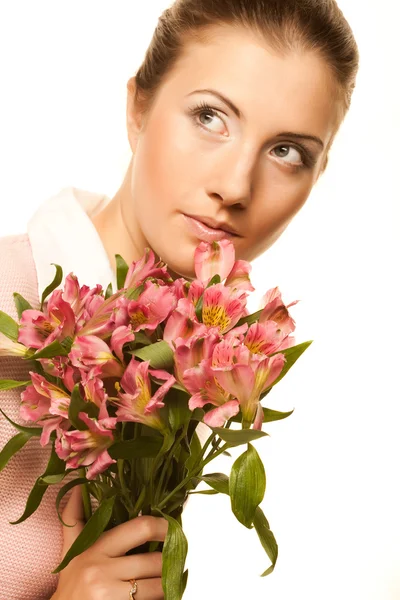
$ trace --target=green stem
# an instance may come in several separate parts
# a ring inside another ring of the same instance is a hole
[[[168,453],[168,455],[164,462],[156,490],[154,498],[154,503],[157,504],[161,491],[165,476],[168,470],[169,465],[172,459],[176,449],[179,445],[181,441],[187,433],[187,427],[185,427],[180,435],[175,441]]]
[[[85,483],[80,485],[82,496],[84,510],[84,514],[86,522],[89,520],[92,515],[92,510],[90,496],[87,483]],[[81,467],[79,470],[81,477],[86,478],[86,471],[85,467]]]
[[[226,448],[230,447],[228,443],[225,443],[215,454],[209,457],[203,461],[198,467],[194,468],[190,474],[169,494],[155,507],[160,510],[161,510],[175,494],[178,491],[183,487],[195,476],[204,468],[204,466],[214,458],[223,453],[226,449]]]
[[[143,486],[137,501],[130,516],[132,518],[133,518],[137,517],[139,512],[142,507],[145,496],[146,490],[145,486]]]

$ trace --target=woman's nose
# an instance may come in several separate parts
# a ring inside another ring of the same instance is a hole
[[[246,155],[243,152],[240,156],[232,157],[223,164],[215,165],[216,169],[214,176],[210,178],[208,186],[208,193],[211,197],[217,195],[225,206],[240,205],[244,208],[248,206],[251,200],[254,187],[256,160],[254,156]]]

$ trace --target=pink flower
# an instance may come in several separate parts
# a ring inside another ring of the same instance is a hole
[[[208,411],[204,418],[204,422],[210,426],[223,426],[226,420],[237,414],[240,409],[238,400],[232,396],[229,392],[223,389],[216,378],[214,373],[211,367],[212,363],[212,359],[204,359],[200,364],[195,367],[185,370],[183,377],[183,381],[186,388],[192,395],[188,404],[190,411],[198,407],[202,408],[209,403],[214,404],[217,408]]]
[[[251,284],[249,276],[252,268],[249,262],[242,260],[235,261],[235,249],[233,244],[229,239],[224,239],[220,241],[209,243],[201,242],[195,251],[195,270],[197,279],[206,284],[217,274],[220,275],[221,282],[225,281],[225,285],[237,289],[248,291],[254,291],[255,288]]]
[[[124,284],[124,288],[128,289],[138,287],[148,278],[158,279],[162,282],[173,282],[164,263],[160,260],[155,266],[155,257],[153,251],[146,247],[145,253],[140,260],[131,263],[126,276]]]
[[[211,369],[222,388],[238,399],[245,423],[250,425],[256,417],[261,394],[267,390],[279,376],[287,359],[283,354],[276,354],[271,357],[251,353],[246,346],[240,346],[234,347],[224,340],[214,348],[213,363]]]
[[[203,324],[198,322],[195,313],[195,308],[192,302],[187,298],[181,298],[178,302],[177,306],[166,322],[163,335],[163,339],[168,342],[171,347],[175,348],[177,339],[188,339],[206,332],[208,328]]]
[[[21,316],[20,327],[18,337],[18,341],[28,347],[41,349],[56,340],[62,341],[67,337],[73,337],[75,333],[75,316],[70,305],[62,299],[62,290],[56,290],[52,294],[44,312],[33,309],[24,310]]]
[[[71,393],[76,383],[80,380],[80,374],[79,369],[71,366],[69,357],[64,356],[57,356],[47,359],[38,359],[43,368],[44,372],[61,379],[66,388],[67,388]]]
[[[244,339],[244,343],[253,354],[258,354],[269,355],[290,346],[285,346],[285,342],[287,341],[288,335],[281,330],[276,322],[271,320],[263,323],[254,323],[250,326]]]
[[[62,460],[66,460],[66,469],[74,469],[84,466],[90,466],[86,475],[88,479],[93,479],[116,461],[110,457],[107,449],[114,443],[114,437],[112,431],[116,425],[116,418],[109,417],[98,420],[90,418],[86,413],[80,411],[79,418],[88,426],[88,430],[82,431],[75,430],[71,431],[67,431],[59,430],[55,445],[55,449],[57,454]]]
[[[32,382],[21,394],[20,416],[25,420],[32,420],[43,426],[42,433],[40,439],[40,443],[43,447],[48,443],[51,432],[62,425],[69,426],[68,412],[70,401],[70,396],[60,388],[47,381],[44,377],[37,373],[30,371]]]
[[[198,366],[201,362],[212,357],[213,352],[215,345],[222,339],[217,328],[210,328],[196,334],[187,338],[176,338],[176,349],[174,354],[175,366],[174,374],[178,382],[185,386],[184,379],[184,375],[188,370]]]
[[[130,421],[143,423],[153,428],[161,431],[165,430],[166,426],[159,413],[159,409],[164,407],[163,399],[167,392],[175,382],[175,377],[167,372],[160,370],[154,371],[154,375],[159,379],[165,379],[165,383],[160,386],[152,397],[151,384],[149,377],[149,367],[150,361],[145,361],[141,362],[132,358],[121,380],[120,384],[124,391],[118,393],[118,400],[113,399],[112,402],[118,406],[117,413],[116,412],[118,421]]]
[[[207,284],[214,275],[219,274],[221,281],[225,280],[231,271],[235,260],[235,248],[231,241],[224,239],[222,241],[209,243],[205,242],[201,242],[197,247],[194,254],[196,278]]]
[[[125,290],[121,290],[112,295],[106,300],[100,296],[93,295],[86,304],[85,315],[86,321],[77,333],[81,336],[96,336],[102,339],[108,338],[116,328],[122,325],[128,326],[129,320],[127,309],[127,300],[123,295]]]
[[[267,291],[260,302],[264,306],[258,322],[263,323],[268,320],[271,320],[276,322],[284,333],[289,334],[295,330],[295,321],[289,316],[288,308],[300,302],[297,300],[285,306],[282,299],[278,286]]]
[[[239,320],[244,314],[246,306],[246,296],[245,292],[237,291],[231,288],[226,287],[221,283],[207,288],[204,292],[202,314],[202,321],[208,327],[218,327],[222,334],[234,327]]]
[[[155,330],[158,325],[166,319],[176,306],[177,302],[175,296],[169,287],[157,285],[150,281],[147,281],[144,286],[144,290],[137,300],[131,300],[128,305],[128,309],[129,321],[132,326],[134,332],[145,329],[150,332]]]
[[[132,331],[132,327],[130,324],[129,326],[121,325],[114,330],[111,337],[110,344],[112,350],[122,363],[124,363],[123,350],[124,344],[135,340],[135,335]]]
[[[101,366],[102,377],[118,377],[122,376],[124,370],[119,360],[113,354],[106,342],[94,335],[87,336],[77,336],[71,348],[69,355],[72,365],[79,368],[82,371],[88,371],[95,365]]]
[[[251,292],[255,290],[250,280],[250,274],[252,267],[250,263],[246,261],[242,260],[237,260],[234,264],[231,271],[228,276],[225,282],[225,285],[233,288]]]

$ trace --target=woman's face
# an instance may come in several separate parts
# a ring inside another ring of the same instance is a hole
[[[248,32],[227,27],[217,27],[215,41],[206,45],[194,43],[185,46],[185,52],[160,89],[146,121],[146,126],[140,132],[133,102],[133,78],[128,84],[128,137],[134,155],[129,174],[130,193],[124,196],[122,209],[123,217],[132,239],[140,240],[140,246],[150,246],[175,274],[193,278],[193,253],[201,240],[185,215],[210,218],[227,223],[239,233],[231,238],[236,250],[236,258],[251,261],[262,253],[276,241],[305,202],[324,165],[328,144],[333,133],[337,114],[333,84],[324,62],[314,54],[280,56],[273,54]],[[200,90],[214,90],[226,98],[227,102],[213,93]],[[211,108],[195,108],[204,103]]]

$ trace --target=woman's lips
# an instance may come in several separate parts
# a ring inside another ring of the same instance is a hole
[[[188,227],[191,232],[197,237],[202,240],[210,243],[214,241],[219,241],[225,238],[231,239],[237,237],[230,233],[220,229],[214,229],[207,226],[203,223],[198,220],[183,214]]]

